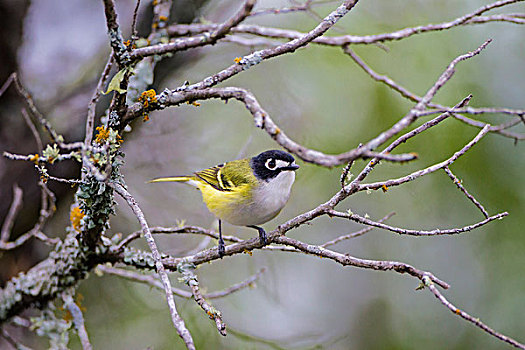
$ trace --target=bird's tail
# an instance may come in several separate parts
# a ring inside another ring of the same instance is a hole
[[[164,182],[177,182],[186,183],[191,185],[196,186],[197,184],[195,177],[191,176],[176,176],[172,177],[168,177],[156,178],[149,181],[147,182],[149,183]]]

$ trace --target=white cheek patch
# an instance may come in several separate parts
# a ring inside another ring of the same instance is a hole
[[[289,166],[289,162],[288,162],[281,160],[276,160],[276,169],[283,168],[283,167],[287,167]]]

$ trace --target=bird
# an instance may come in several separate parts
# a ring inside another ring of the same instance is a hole
[[[276,217],[288,201],[295,178],[295,172],[299,167],[291,154],[281,150],[268,150],[250,158],[235,160],[224,163],[193,173],[193,175],[156,178],[148,182],[154,183],[163,182],[175,182],[186,183],[199,189],[209,211],[215,215],[219,223],[218,253],[221,258],[225,255],[225,245],[222,235],[221,225],[223,220],[233,225],[253,228],[258,231],[260,242],[264,245],[268,244],[266,231],[258,225],[263,224]]]

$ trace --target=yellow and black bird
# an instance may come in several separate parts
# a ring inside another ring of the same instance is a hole
[[[250,227],[258,230],[259,236],[262,244],[267,244],[267,238],[265,230],[258,226],[276,217],[285,205],[289,198],[292,185],[295,179],[295,172],[299,167],[291,154],[280,150],[269,150],[251,158],[230,161],[195,173],[189,176],[179,176],[158,178],[149,182],[183,182],[197,187],[201,192],[206,206],[219,220],[219,237],[218,252],[221,257],[225,254],[225,245],[222,237],[221,220],[226,221],[233,225]]]

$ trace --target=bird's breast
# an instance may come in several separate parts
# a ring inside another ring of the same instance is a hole
[[[276,217],[286,203],[290,196],[291,188],[295,178],[295,173],[291,171],[283,171],[274,178],[269,181],[260,181],[257,186],[252,188],[246,187],[243,191],[223,192],[219,191],[209,186],[201,186],[201,190],[205,202],[209,210],[213,213],[220,219],[224,220],[234,225],[243,226],[262,224]]]

